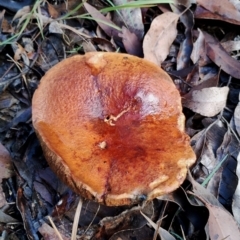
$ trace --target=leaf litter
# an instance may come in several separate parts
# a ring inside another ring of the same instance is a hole
[[[79,0],[59,1],[45,1],[39,0],[31,5],[15,9],[15,16],[3,10],[0,15],[1,26],[0,37],[0,79],[0,140],[9,152],[11,157],[3,150],[7,160],[1,160],[0,219],[0,234],[16,239],[58,239],[60,234],[63,239],[156,239],[156,233],[163,239],[209,239],[239,239],[240,193],[238,181],[239,175],[239,148],[240,130],[239,93],[240,86],[239,39],[236,28],[240,23],[239,2],[233,0],[209,1],[205,0],[189,1],[180,1],[176,4],[151,0],[147,1],[97,1],[91,0],[83,3]],[[167,196],[157,199],[144,206],[107,207],[84,199],[79,218],[75,214],[79,197],[60,181],[48,166],[42,154],[40,146],[31,126],[31,98],[42,76],[50,68],[63,59],[75,54],[83,54],[89,51],[119,51],[142,57],[153,62],[170,73],[182,96],[182,101],[186,118],[186,131],[191,134],[191,142],[198,159],[196,164],[190,169],[192,176],[185,181],[182,188]],[[76,227],[72,233],[73,221]]]
[[[169,52],[170,47],[177,35],[177,31],[176,27],[178,20],[180,16],[177,14],[170,12],[166,12],[157,17],[152,21],[151,26],[151,27],[147,33],[144,38],[143,45],[144,58],[160,66],[161,66],[162,63],[166,58]]]

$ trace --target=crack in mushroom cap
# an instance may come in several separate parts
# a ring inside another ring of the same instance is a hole
[[[159,67],[143,59],[125,54],[115,53],[102,53],[97,52],[75,56],[64,60],[49,70],[42,79],[38,88],[34,93],[32,105],[33,117],[33,125],[40,140],[45,155],[51,167],[62,180],[66,183],[76,192],[87,198],[109,205],[121,205],[137,203],[143,200],[149,200],[168,193],[176,189],[185,179],[188,167],[194,163],[196,158],[194,153],[189,144],[189,138],[184,131],[184,125],[185,119],[182,113],[181,98],[175,86],[169,76]]]

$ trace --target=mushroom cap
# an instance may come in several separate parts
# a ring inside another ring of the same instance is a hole
[[[195,162],[196,157],[189,143],[189,138],[184,131],[185,118],[182,113],[181,98],[177,89],[169,76],[158,66],[143,59],[126,54],[93,52],[68,58],[59,63],[49,70],[41,80],[40,84],[33,97],[32,108],[32,115],[33,125],[39,138],[46,158],[50,166],[63,181],[67,184],[77,193],[89,199],[93,199],[107,205],[122,205],[138,203],[144,200],[149,200],[168,193],[179,187],[186,177],[187,168]]]

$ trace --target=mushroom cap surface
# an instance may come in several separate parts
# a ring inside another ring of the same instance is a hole
[[[143,59],[126,54],[94,52],[71,57],[62,61],[50,69],[41,80],[40,84],[33,97],[32,106],[32,117],[33,125],[39,138],[46,158],[50,166],[63,181],[67,184],[77,193],[85,197],[107,205],[122,205],[138,203],[144,200],[149,200],[173,191],[185,180],[187,168],[195,162],[196,157],[189,143],[189,138],[184,131],[185,118],[182,112],[181,97],[170,77],[159,67]]]

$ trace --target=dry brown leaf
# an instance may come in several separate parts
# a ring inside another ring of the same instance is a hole
[[[6,18],[4,17],[5,11],[6,10],[4,10],[0,12],[0,22],[1,32],[6,33],[14,33],[14,29],[13,28]]]
[[[116,233],[123,230],[124,229],[129,229],[135,230],[143,227],[147,224],[147,220],[142,216],[142,212],[143,213],[148,217],[153,220],[157,205],[152,201],[143,206],[135,206],[120,213],[119,215],[107,217],[102,218],[99,223],[100,226],[103,227],[104,231],[107,235],[104,237],[106,238],[108,234],[112,234],[114,232]]]
[[[222,207],[222,206],[215,196],[208,190],[197,182],[193,178],[190,171],[188,171],[187,179],[191,182],[193,188],[193,192],[194,194],[202,199],[204,199],[204,201],[209,203],[215,206],[217,206]],[[201,203],[202,205],[202,202]]]
[[[121,31],[116,29],[118,29],[118,26],[116,25],[110,20],[102,14],[95,8],[86,2],[85,1],[84,6],[88,12],[103,30],[107,35],[114,38],[115,39],[120,39],[118,35]]]
[[[14,60],[16,61],[20,61],[18,60],[22,59],[25,65],[28,66],[30,65],[30,61],[27,53],[24,47],[20,44],[16,42],[14,43],[12,43],[12,48],[14,52]]]
[[[216,140],[216,142],[222,141],[220,145],[215,145],[213,150],[215,153],[216,158],[215,165],[214,169],[218,168],[218,169],[214,174],[209,181],[207,185],[207,189],[215,196],[218,197],[219,201],[227,208],[229,204],[227,202],[231,201],[230,199],[234,192],[234,191],[235,190],[231,191],[231,188],[235,188],[234,184],[235,174],[232,172],[232,174],[229,172],[231,172],[228,166],[230,161],[231,161],[231,145],[233,144],[234,138],[229,128],[228,128],[223,137],[219,136],[219,139]],[[226,169],[228,169],[229,173],[227,175],[226,173]],[[234,166],[233,168],[234,170],[231,171],[236,171]],[[229,180],[226,179],[229,178]],[[218,165],[220,164],[221,166]]]
[[[58,11],[57,6],[51,4],[47,2],[47,6],[49,14],[51,18],[55,19],[61,16],[61,11]]]
[[[5,147],[0,143],[0,181],[5,178],[9,178],[13,176],[14,174],[13,167],[10,155],[9,154]]]
[[[227,19],[221,16],[216,13],[213,13],[203,7],[202,7],[199,5],[197,5],[197,7],[195,11],[194,10],[194,15],[196,19],[204,19],[219,20],[231,23],[236,25],[240,25],[240,21],[239,21],[232,19],[228,19],[227,17]]]
[[[178,21],[179,17],[179,15],[171,12],[166,12],[157,17],[152,21],[151,26],[144,38],[143,45],[144,58],[158,65],[162,65],[161,64],[166,58],[169,53],[169,50],[172,43],[176,37],[177,33],[176,25]]]
[[[141,57],[142,55],[142,43],[141,43],[136,35],[128,30],[127,28],[123,26],[122,29],[122,33],[118,35],[122,38],[122,41],[124,45],[126,52],[132,55],[133,55]]]
[[[51,18],[55,19],[59,17],[60,17],[66,13],[71,11],[74,10],[71,15],[73,16],[80,15],[84,14],[85,12],[83,7],[81,6],[80,8],[78,7],[81,2],[83,1],[77,0],[69,0],[67,1],[59,1],[63,3],[58,4],[54,5],[53,5],[47,2],[48,6],[48,12]]]
[[[196,80],[194,77],[190,76],[190,79],[189,84],[192,86],[190,91],[189,93],[189,89],[187,93],[185,93],[186,95],[182,94],[182,97],[186,99],[188,94],[191,94],[191,92],[197,90],[201,90],[205,88],[213,87],[217,87],[219,82],[219,74],[214,74],[210,72],[209,72],[201,78],[201,80],[199,79],[199,75],[200,74],[196,75]]]
[[[96,44],[97,44],[99,48],[103,51],[109,52],[113,52],[117,50],[116,49],[114,45],[108,40],[104,38],[96,37],[91,39],[93,40],[92,41]]]
[[[240,43],[239,39],[238,41],[233,41],[229,40],[231,41],[222,42],[221,44],[223,47],[227,52],[239,51],[240,49]]]
[[[233,4],[238,11],[240,11],[240,4],[239,0],[229,0],[229,2]]]
[[[216,39],[207,33],[205,32],[203,32],[205,39],[205,49],[208,56],[213,62],[231,76],[236,77],[234,78],[240,79],[240,62],[229,55],[226,51]]]
[[[194,17],[193,12],[189,9],[185,10],[187,9],[181,5],[176,5],[172,4],[171,7],[174,13],[179,14],[180,14],[180,21],[184,26],[185,27],[184,34],[185,38],[180,44],[180,48],[177,57],[177,64],[176,69],[178,70],[185,69],[185,68],[190,66],[190,57],[192,52],[193,46],[193,42],[192,31],[194,24]]]
[[[204,166],[204,173],[201,178],[208,174],[212,173],[222,159],[222,158],[217,152],[221,147],[225,146],[227,151],[228,148],[223,140],[226,134],[226,128],[220,120],[218,120],[209,123],[205,128],[194,136],[191,140],[193,149],[198,157],[198,162]],[[220,169],[214,175],[211,179],[217,184],[213,186],[213,182],[210,181],[207,186],[210,191],[215,195],[213,196],[218,196],[219,177],[218,173],[221,173]],[[205,195],[204,198],[206,200]],[[195,193],[198,194],[200,193]]]
[[[50,23],[48,28],[50,33],[64,34],[63,30],[62,29],[57,21],[54,21]]]
[[[215,87],[219,86],[218,85],[219,79],[219,75],[214,75],[210,73],[210,74],[204,76],[204,78],[200,81],[199,81],[197,85],[196,85],[190,90],[200,90],[204,88]]]
[[[212,1],[204,0],[197,0],[197,3],[203,7],[211,12],[216,14],[216,13],[225,19],[231,19],[235,20],[240,21],[240,14],[233,4],[227,0],[210,0]]]
[[[199,62],[199,66],[205,66],[208,62],[209,64],[210,59],[207,57],[205,49],[205,43],[204,39],[205,39],[203,34],[202,31],[198,30],[199,31],[199,35],[197,39],[193,45],[193,50],[191,54],[191,58],[194,64],[197,64],[195,63]]]
[[[24,19],[26,19],[31,10],[30,6],[26,6],[21,9],[17,11],[12,20],[12,22],[17,19],[20,18],[24,17]]]
[[[1,26],[1,22],[4,18],[4,17],[6,10],[4,8],[1,12],[0,10],[0,24]]]
[[[162,240],[176,240],[175,237],[174,237],[166,230],[160,227],[147,216],[142,212],[140,212],[143,216],[154,229],[156,232],[157,230],[159,235],[161,239]]]
[[[62,236],[62,235],[59,236],[60,233],[57,233],[58,229],[55,230],[46,223],[44,222],[38,230],[41,234],[43,236],[44,240],[69,240],[70,238]]]
[[[177,190],[171,193],[166,195],[159,198],[159,197],[157,198],[161,200],[173,202],[179,206],[185,213],[186,218],[191,222],[195,229],[203,229],[205,226],[207,222],[209,215],[208,211],[203,205],[201,201],[197,202],[191,197],[190,199],[188,195],[184,190],[183,188],[178,188]]]
[[[240,136],[240,103],[239,101],[236,107],[234,112],[234,116],[233,120],[234,122],[235,128],[239,136]]]
[[[9,224],[10,223],[16,223],[20,221],[16,219],[5,213],[4,213],[2,209],[0,209],[0,221],[1,225],[3,223]],[[1,235],[0,238],[1,240]]]
[[[16,43],[16,45],[12,45],[14,52],[14,60],[16,61],[20,60],[22,55],[26,54],[25,51],[25,50],[21,45],[21,44]]]
[[[144,27],[142,19],[142,13],[140,8],[123,8],[113,12],[114,15],[113,20],[118,26],[125,26],[130,32],[135,34],[137,36],[138,40],[142,40],[144,33]],[[130,2],[130,0],[113,0],[114,5],[118,6],[121,5],[125,4],[126,2]]]
[[[207,117],[212,117],[219,113],[225,107],[229,89],[228,87],[221,87],[223,88],[215,87],[212,87],[208,88],[204,88],[200,90],[194,90],[185,95],[183,99],[183,105],[188,108],[195,112]]]
[[[91,52],[96,52],[97,51],[94,45],[91,41],[85,40],[87,41],[83,41],[82,44],[82,45],[84,52],[84,53]]]
[[[240,231],[237,223],[234,219],[233,217],[228,211],[221,207],[212,205],[212,204],[205,202],[205,204],[209,211],[209,222],[208,220],[209,226],[209,230],[210,238],[213,239],[220,239],[218,240],[224,239],[231,240],[235,240],[239,239],[240,235]]]
[[[235,218],[235,219],[238,223],[240,226],[240,181],[238,181],[238,185],[237,186],[233,197],[233,201],[232,208],[233,214]],[[237,157],[238,164],[237,165],[236,174],[238,177],[239,179],[240,175],[240,152]]]
[[[27,19],[29,18],[32,19],[37,19],[38,21],[38,28],[42,29],[44,28],[46,24],[48,24],[53,21],[51,18],[43,14],[44,13],[40,11],[40,9],[37,9],[39,10],[33,13],[31,14],[30,15],[31,9],[29,6],[26,6],[18,11],[15,15],[12,21],[12,22],[18,19],[18,25],[16,26],[20,27],[23,22]]]
[[[240,225],[240,181],[238,181],[238,185],[237,186],[233,197],[233,201],[232,208],[233,214],[235,218],[239,225]],[[234,114],[233,121],[234,127],[239,137],[240,135],[240,103],[239,101],[235,109]],[[239,180],[240,178],[240,154],[238,154],[237,159],[238,164],[237,162],[236,174]],[[240,94],[239,97],[240,99]]]
[[[9,178],[13,176],[14,174],[13,167],[10,155],[9,154],[5,147],[0,143],[0,208],[4,206],[6,203],[5,197],[2,190],[2,186],[1,184],[3,179],[5,178]]]
[[[194,193],[205,205],[208,208],[209,212],[209,222],[208,220],[209,228],[209,232],[211,239],[222,240],[224,239],[235,240],[239,239],[240,233],[240,231],[236,221],[235,221],[233,217],[228,211],[224,209],[219,202],[207,189],[203,188],[200,184],[195,181],[189,172],[188,178],[193,185]]]
[[[214,135],[213,138],[206,138],[204,143],[204,147],[199,163],[200,161],[202,165],[206,167],[205,173],[206,172],[208,171],[210,173],[213,171],[217,164],[217,160],[215,156],[215,151],[214,147],[215,143],[214,141],[216,137],[220,137],[218,135]],[[210,135],[209,133],[208,135]]]

